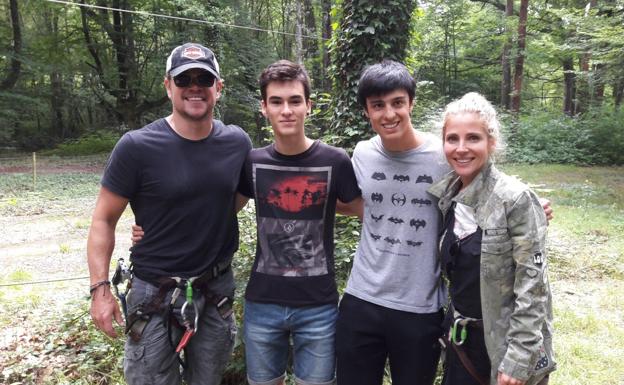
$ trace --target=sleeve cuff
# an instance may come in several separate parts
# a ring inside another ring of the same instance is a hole
[[[525,382],[529,379],[529,368],[522,364],[509,358],[510,357],[505,357],[499,366],[498,371],[518,380]]]

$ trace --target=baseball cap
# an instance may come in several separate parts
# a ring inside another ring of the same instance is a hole
[[[193,43],[187,43],[173,49],[167,60],[165,73],[173,77],[189,69],[196,68],[204,69],[212,74],[218,79],[220,79],[218,63],[214,54],[211,50],[199,44]]]

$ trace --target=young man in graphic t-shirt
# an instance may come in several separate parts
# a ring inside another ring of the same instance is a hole
[[[341,302],[336,334],[337,375],[338,385],[381,385],[388,358],[393,385],[428,385],[433,383],[440,351],[438,339],[442,334],[442,322],[446,291],[440,280],[440,270],[436,255],[440,215],[433,197],[426,192],[427,188],[449,170],[442,153],[440,140],[433,135],[416,131],[410,122],[415,93],[415,82],[404,65],[391,61],[384,61],[366,68],[361,76],[358,88],[358,99],[377,136],[357,144],[353,154],[353,163],[364,202],[362,233],[344,296]]]
[[[260,86],[262,98],[262,112],[268,119],[274,132],[274,143],[266,147],[252,150],[248,156],[242,172],[238,191],[244,196],[255,199],[257,223],[257,248],[255,260],[245,294],[244,331],[248,380],[250,384],[284,384],[290,342],[292,338],[295,382],[299,384],[332,384],[335,376],[334,335],[338,296],[335,280],[333,247],[333,229],[337,199],[356,207],[361,200],[351,161],[345,151],[306,137],[304,130],[305,118],[311,108],[309,79],[303,67],[282,59],[266,68],[260,77]]]

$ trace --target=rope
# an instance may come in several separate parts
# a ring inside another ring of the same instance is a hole
[[[298,36],[298,34],[261,28],[224,23],[183,17],[159,14],[145,11],[137,11],[88,4],[83,4],[60,0],[45,0],[49,2],[74,6],[89,8],[106,10],[136,14],[145,16],[158,17],[168,19],[179,20],[226,27],[243,29],[263,32],[267,32],[291,36]],[[306,38],[315,39],[330,40],[314,35],[305,35],[301,34],[300,36]]]
[[[0,284],[0,287],[5,287],[20,286],[37,284],[48,283],[65,281],[69,281],[85,279],[90,278],[89,276],[80,276],[82,277],[61,278],[57,279],[43,280],[37,281],[23,282],[4,284]]]

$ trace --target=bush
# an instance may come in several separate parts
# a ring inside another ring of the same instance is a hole
[[[119,133],[108,131],[95,131],[79,138],[60,144],[54,149],[45,152],[46,155],[77,156],[111,152],[120,137]]]
[[[522,116],[517,126],[517,133],[511,134],[507,128],[508,147],[506,155],[507,160],[522,163],[548,163],[590,165],[619,165],[624,164],[624,156],[621,151],[624,141],[624,131],[620,125],[624,120],[624,110],[616,111],[607,107],[591,110],[579,117],[569,117],[557,112],[539,112],[526,116]],[[507,122],[506,127],[512,126]]]

